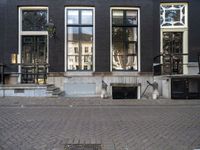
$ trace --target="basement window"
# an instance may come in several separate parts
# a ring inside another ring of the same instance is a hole
[[[137,99],[138,97],[138,85],[132,84],[112,84],[112,98],[115,99]]]

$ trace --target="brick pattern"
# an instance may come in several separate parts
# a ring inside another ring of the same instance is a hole
[[[39,107],[1,107],[0,112],[0,150],[64,150],[64,145],[69,144],[102,144],[103,150],[191,150],[200,144],[200,105],[195,106],[91,106],[69,107],[47,107],[43,106]]]

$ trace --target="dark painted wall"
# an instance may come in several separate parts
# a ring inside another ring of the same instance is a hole
[[[141,68],[142,72],[151,72],[152,68],[152,63],[153,57],[159,54],[160,48],[160,39],[159,12],[160,0],[83,0],[27,0],[7,0],[7,6],[5,3],[6,0],[1,0],[0,4],[4,4],[5,10],[3,14],[5,14],[5,27],[0,26],[0,32],[5,31],[5,36],[3,39],[4,42],[3,49],[0,46],[0,51],[4,50],[5,52],[4,57],[6,64],[10,64],[10,53],[18,51],[18,6],[49,6],[50,19],[52,19],[56,26],[56,39],[50,39],[49,52],[50,71],[55,72],[64,72],[64,6],[91,6],[95,7],[95,34],[96,38],[95,63],[95,67],[97,72],[102,72],[110,70],[110,7],[116,6],[131,7],[141,7]],[[189,41],[190,61],[195,61],[197,51],[200,50],[200,29],[199,31],[200,23],[200,17],[193,17],[200,15],[200,11],[198,8],[200,5],[200,0],[190,0],[189,5]],[[8,70],[13,71],[18,70],[12,66],[8,65]],[[0,39],[3,38],[1,34]],[[169,0],[165,2],[171,2]],[[163,3],[165,0],[162,0]]]
[[[4,51],[2,51],[6,48],[3,46],[5,46],[4,42],[5,43],[4,39],[5,41],[5,28],[4,30],[5,26],[5,18],[6,8],[5,10],[6,6],[5,8],[6,2],[6,0],[1,0],[0,3],[0,63],[3,63],[3,59]]]

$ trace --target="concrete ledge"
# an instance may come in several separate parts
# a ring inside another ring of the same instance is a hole
[[[141,86],[141,83],[130,83],[132,84],[124,83],[110,83],[110,86],[123,87],[134,87]]]
[[[19,97],[19,96],[26,97],[44,97],[48,96],[48,93],[46,92],[47,88],[45,85],[36,85],[28,84],[24,85],[26,84],[22,84],[18,85],[4,85],[0,87],[0,97],[10,96]]]

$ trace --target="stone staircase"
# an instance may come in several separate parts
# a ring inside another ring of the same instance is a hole
[[[61,89],[57,87],[53,84],[47,84],[47,93],[48,97],[56,97],[65,96],[65,92],[63,91],[61,91]]]

